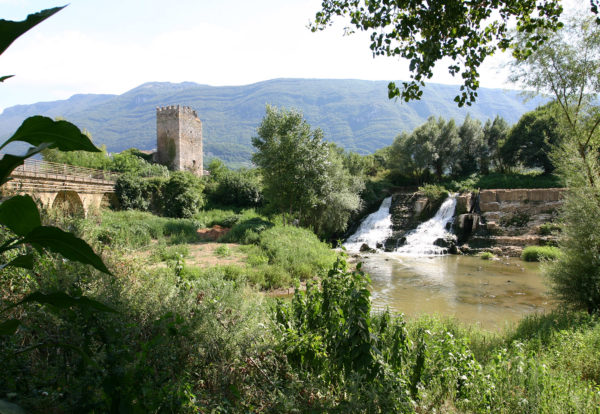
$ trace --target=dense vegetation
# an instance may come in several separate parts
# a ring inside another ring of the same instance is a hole
[[[558,105],[538,109],[543,133],[559,131],[549,159],[569,188],[560,223],[559,253],[544,264],[557,296],[565,306],[549,314],[529,317],[500,333],[488,333],[428,315],[415,320],[371,310],[369,279],[358,264],[350,269],[343,253],[333,252],[310,228],[327,235],[319,221],[325,218],[338,232],[357,211],[359,183],[367,179],[362,195],[365,205],[395,184],[418,181],[427,195],[440,200],[451,186],[463,188],[482,182],[528,176],[519,168],[546,168],[538,157],[525,156],[538,146],[518,145],[522,165],[516,167],[501,155],[511,132],[499,117],[484,126],[468,117],[459,128],[453,120],[431,119],[410,134],[402,134],[394,147],[363,157],[322,142],[320,130],[313,130],[298,112],[269,108],[255,139],[257,170],[230,171],[220,162],[210,163],[211,177],[200,179],[184,172],[148,174],[155,166],[140,161],[142,154],[123,154],[131,168],[121,177],[118,190],[126,211],[91,212],[86,219],[40,212],[30,196],[13,196],[0,203],[0,307],[0,405],[12,400],[31,412],[516,412],[597,412],[600,401],[600,333],[598,283],[598,252],[600,203],[597,129],[600,117],[594,106],[599,59],[587,61],[598,48],[600,33],[584,20],[567,27],[568,35],[548,35],[549,48],[539,48],[524,58],[526,84],[549,89],[546,62],[565,65],[560,76],[575,71],[567,80],[586,80],[560,89],[581,92],[555,96]],[[116,168],[115,159],[94,147],[89,138],[67,121],[34,116],[25,121],[10,141],[23,141],[33,146],[24,156],[7,155],[0,159],[0,185],[14,168],[33,155],[44,151],[82,164],[102,161],[97,168]],[[222,258],[241,253],[239,263],[198,267],[186,264],[200,229],[216,225],[230,228],[213,253]],[[35,14],[8,31],[16,36],[61,9]],[[272,299],[258,291],[296,284],[292,298]],[[214,206],[225,202],[229,209],[202,209],[206,200]],[[580,33],[587,34],[576,47],[568,44]],[[556,249],[529,249],[533,254],[554,253]],[[542,173],[542,182],[551,183],[556,178]],[[240,190],[240,197],[224,197],[232,190]],[[557,117],[545,117],[550,107]],[[546,130],[544,119],[555,124]],[[333,199],[343,193],[346,200]]]
[[[146,213],[119,212],[75,224],[84,234],[100,225],[94,244],[105,243],[109,230],[133,222],[132,233],[138,233],[139,241],[124,240],[131,232],[112,233],[111,245],[104,245],[104,258],[115,276],[107,275],[81,265],[49,256],[38,258],[34,272],[45,277],[32,279],[24,269],[4,272],[2,296],[9,304],[34,288],[47,293],[60,289],[89,297],[108,305],[118,313],[97,313],[74,307],[66,309],[26,305],[20,316],[26,328],[0,340],[0,356],[5,373],[0,380],[1,396],[33,412],[44,412],[50,407],[58,411],[103,412],[122,410],[194,412],[215,410],[225,412],[349,411],[358,412],[427,412],[435,409],[453,412],[594,412],[600,400],[596,385],[600,380],[600,367],[596,345],[600,338],[600,325],[596,317],[578,313],[559,313],[527,318],[517,326],[499,335],[459,326],[455,322],[428,317],[408,321],[399,315],[371,313],[367,276],[358,270],[350,273],[343,260],[329,266],[329,274],[322,273],[319,286],[309,281],[306,292],[297,290],[292,301],[270,300],[255,292],[249,271],[257,264],[244,268],[227,266],[197,269],[181,266],[180,253],[173,256],[167,266],[142,266],[138,255],[116,254],[131,243],[140,246],[143,223],[156,238],[168,237],[169,243],[182,242],[185,234],[194,234],[194,220],[157,218]],[[270,246],[252,245],[268,257],[281,258],[282,239],[277,232],[292,230],[288,256],[299,264],[307,264],[307,257],[298,258],[297,248],[306,243],[295,227],[274,226],[261,232]],[[59,338],[74,348],[36,346]],[[74,349],[85,349],[85,356]]]

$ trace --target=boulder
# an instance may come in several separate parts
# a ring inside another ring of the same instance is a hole
[[[370,248],[370,247],[367,243],[363,243],[360,247],[359,251],[363,253],[374,253],[377,251],[374,249]]]
[[[475,214],[461,214],[455,218],[453,227],[459,244],[466,242],[471,235],[473,233],[479,228],[480,220],[479,215]]]
[[[439,247],[449,249],[454,246],[456,246],[457,240],[456,236],[452,234],[448,234],[442,238],[439,238],[435,240],[433,244]]]

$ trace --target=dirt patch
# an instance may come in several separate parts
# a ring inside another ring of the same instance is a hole
[[[188,244],[190,255],[185,259],[187,264],[192,266],[209,267],[220,265],[243,265],[248,255],[240,251],[238,244],[230,243],[210,243],[206,243]],[[229,251],[228,255],[217,254],[216,249],[225,250],[225,248]]]
[[[227,234],[231,229],[227,228],[217,225],[210,228],[197,229],[197,233],[200,240],[207,241],[216,241],[221,237]]]

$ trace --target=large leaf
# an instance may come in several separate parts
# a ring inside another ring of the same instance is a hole
[[[9,262],[10,263],[0,265],[0,270],[4,269],[6,267],[17,267],[27,269],[32,269],[33,267],[33,254],[27,254],[25,255],[21,255]]]
[[[20,325],[20,321],[15,319],[10,319],[2,323],[0,323],[0,336],[13,335],[16,331],[19,325]]]
[[[0,82],[3,82],[8,79],[14,76],[15,75],[6,75],[4,76],[0,76]]]
[[[12,43],[15,40],[24,33],[36,25],[59,11],[66,6],[43,10],[37,13],[28,15],[26,19],[18,22],[1,19],[0,22],[0,54],[2,54]]]
[[[20,195],[18,196],[14,196],[5,201],[0,204],[0,225],[3,225],[7,227],[19,236],[25,236],[36,227],[41,226],[41,221],[38,209],[32,198],[28,195]]]
[[[62,151],[69,151],[80,150],[92,152],[100,152],[100,150],[94,146],[89,138],[80,131],[78,127],[71,123],[63,120],[54,121],[50,118],[38,115],[27,118],[12,136],[0,148],[1,149],[11,142],[20,141],[26,142],[34,146],[38,146],[43,143],[51,143],[50,148],[57,148]]]
[[[68,259],[91,265],[97,269],[108,274],[111,274],[104,264],[99,256],[95,254],[91,247],[84,241],[67,232],[65,232],[58,228],[49,226],[40,226],[34,229],[23,238],[20,243],[29,243],[35,246],[39,246],[60,254]]]
[[[76,297],[71,296],[64,292],[59,291],[47,294],[39,292],[35,292],[29,295],[19,302],[11,307],[14,307],[26,303],[31,303],[33,302],[45,305],[51,305],[60,309],[67,309],[71,307],[76,306],[82,309],[116,313],[117,311],[97,301],[84,296]]]
[[[50,143],[46,143],[30,148],[24,156],[18,156],[9,154],[5,154],[0,160],[0,186],[7,182],[9,180],[9,176],[13,170],[24,163],[24,160],[40,152],[44,149],[49,147]]]

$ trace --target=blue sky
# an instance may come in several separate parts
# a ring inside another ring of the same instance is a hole
[[[13,105],[68,98],[75,93],[122,93],[148,81],[191,82],[213,85],[240,85],[280,77],[327,78],[350,78],[374,80],[389,80],[408,79],[407,64],[397,58],[372,57],[367,36],[361,33],[343,37],[343,25],[339,24],[323,32],[311,33],[306,26],[319,8],[320,0],[170,0],[73,0],[69,6],[18,39],[0,58],[0,73],[17,75],[1,85],[0,110]],[[0,18],[22,21],[28,13],[65,4],[57,1],[41,0],[0,0]],[[496,56],[483,67],[481,84],[485,87],[507,87],[505,73],[499,70],[499,65],[506,60],[506,56]],[[453,84],[459,81],[446,73],[445,65],[441,65],[432,82]]]

